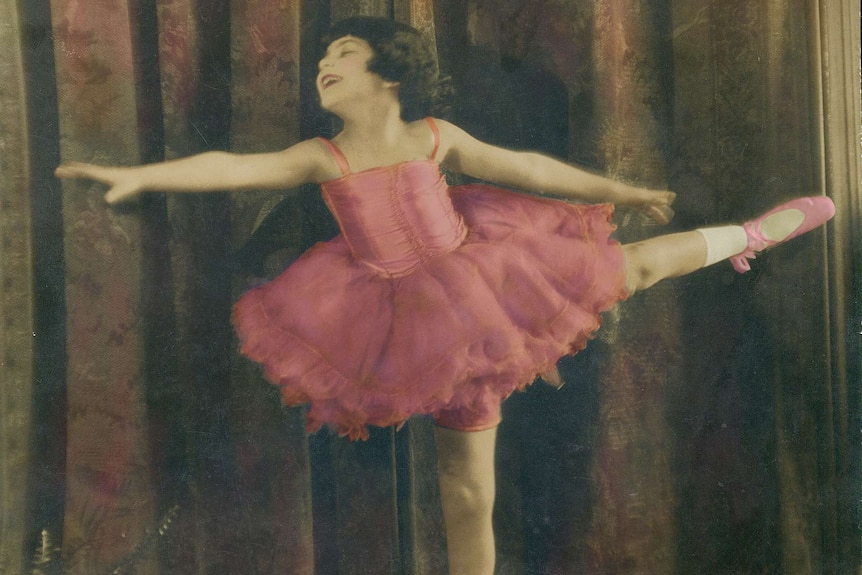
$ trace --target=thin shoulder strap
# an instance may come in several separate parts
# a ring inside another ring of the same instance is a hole
[[[347,175],[351,173],[349,165],[346,158],[339,148],[334,143],[327,139],[322,137],[317,137],[316,139],[323,143],[329,151],[336,162],[343,175]]]
[[[433,118],[429,116],[425,118],[432,132],[434,141],[434,146],[430,158],[431,160],[435,160],[440,144],[440,137],[439,130]]]

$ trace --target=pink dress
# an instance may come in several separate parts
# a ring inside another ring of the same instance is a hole
[[[612,206],[572,204],[527,196],[480,184],[449,187],[433,157],[352,173],[339,150],[326,140],[345,175],[321,185],[323,196],[342,233],[331,241],[315,245],[275,279],[244,294],[234,307],[233,319],[243,354],[262,365],[268,380],[278,386],[287,405],[308,404],[307,420],[309,432],[327,424],[353,439],[367,437],[367,426],[399,425],[415,414],[436,414],[443,410],[468,409],[492,398],[497,403],[551,369],[562,356],[580,351],[600,324],[600,313],[625,298],[623,253],[619,244],[610,238]]]

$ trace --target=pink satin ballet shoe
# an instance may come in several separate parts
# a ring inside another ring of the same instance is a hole
[[[759,217],[743,224],[748,238],[748,244],[746,250],[739,254],[730,258],[733,267],[740,273],[744,273],[750,270],[750,265],[747,258],[756,259],[756,253],[773,246],[787,241],[824,224],[833,217],[835,210],[834,204],[830,198],[823,196],[815,196],[795,199],[780,205]],[[799,226],[782,240],[774,241],[765,237],[761,230],[761,223],[769,216],[786,209],[796,209],[803,213],[804,217]]]

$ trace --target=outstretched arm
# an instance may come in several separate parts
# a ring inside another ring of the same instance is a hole
[[[55,171],[56,176],[62,178],[85,178],[100,182],[110,187],[105,196],[107,203],[116,203],[130,199],[144,191],[187,192],[203,192],[223,190],[276,189],[292,188],[305,183],[320,181],[325,170],[327,158],[320,143],[309,140],[297,144],[283,151],[257,154],[237,154],[225,152],[208,152],[176,160],[133,167],[116,167],[74,162],[61,165]]]
[[[527,191],[548,194],[568,199],[593,203],[610,203],[642,209],[658,223],[667,223],[674,215],[670,207],[676,195],[670,191],[639,188],[592,173],[539,153],[514,151],[483,143],[452,124],[441,120],[436,120],[442,137],[439,155],[445,167],[470,176]]]

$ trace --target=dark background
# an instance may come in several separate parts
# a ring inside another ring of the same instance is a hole
[[[678,192],[677,218],[668,230],[651,226],[637,213],[618,212],[618,238],[627,242],[665,231],[743,220],[793,196],[826,193],[839,206],[835,222],[753,262],[753,271],[740,277],[725,263],[637,295],[614,311],[587,350],[560,363],[567,385],[558,392],[540,383],[505,403],[498,450],[498,574],[635,573],[856,573],[859,565],[860,296],[859,7],[849,0],[667,0],[652,2],[537,0],[207,0],[11,0],[0,7],[0,217],[2,309],[0,425],[0,573],[429,574],[445,572],[445,544],[437,494],[432,426],[418,418],[400,430],[376,429],[368,442],[350,443],[324,432],[305,436],[302,409],[284,409],[255,366],[238,357],[229,321],[230,304],[250,283],[275,274],[306,248],[336,231],[313,188],[283,193],[146,196],[134,205],[106,210],[99,187],[82,181],[61,186],[50,174],[62,159],[133,165],[217,148],[242,152],[274,150],[333,129],[317,108],[313,82],[321,33],[330,21],[361,12],[412,22],[433,42],[456,91],[450,118],[482,139],[516,148],[540,149],[618,178]]]

